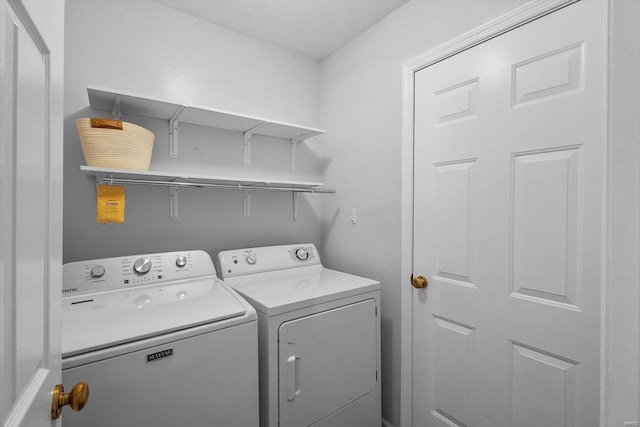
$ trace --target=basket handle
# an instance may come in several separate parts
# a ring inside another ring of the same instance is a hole
[[[105,128],[123,130],[122,120],[117,120],[101,118],[91,118],[90,120],[92,128]]]

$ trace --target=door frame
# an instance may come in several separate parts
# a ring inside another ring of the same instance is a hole
[[[626,396],[637,396],[640,389],[640,369],[638,365],[629,367],[615,363],[617,359],[639,360],[640,300],[637,289],[640,281],[639,263],[640,259],[639,231],[640,205],[640,181],[637,171],[640,160],[640,151],[637,147],[640,133],[640,125],[632,123],[633,114],[623,123],[614,117],[612,111],[633,109],[633,99],[639,99],[640,93],[637,74],[616,72],[616,67],[637,63],[638,52],[615,56],[616,51],[627,53],[629,45],[638,45],[626,32],[613,26],[613,16],[624,17],[630,13],[637,14],[637,10],[624,10],[628,5],[617,4],[622,2],[608,1],[607,31],[609,64],[607,72],[607,104],[603,114],[607,131],[604,164],[603,205],[601,297],[600,406],[600,426],[623,425],[623,421],[638,421],[639,402]],[[403,64],[402,137],[401,236],[401,261],[399,282],[401,290],[401,427],[413,427],[413,324],[413,289],[409,282],[413,272],[413,240],[414,118],[414,75],[420,70],[569,5],[580,0],[562,0],[544,1],[534,0],[441,45]],[[627,218],[613,222],[612,215],[616,206],[630,212]],[[627,184],[629,190],[616,195],[610,191],[616,185]],[[625,254],[626,264],[615,261],[613,255]],[[626,413],[609,414],[607,410],[616,408]],[[611,316],[621,309],[626,311],[626,316]],[[631,86],[631,93],[619,93],[627,86]],[[623,289],[613,294],[612,289],[614,284]],[[611,85],[614,77],[618,85]],[[632,341],[631,346],[627,343],[630,336]],[[615,165],[616,175],[611,174]],[[617,378],[626,378],[624,383]]]

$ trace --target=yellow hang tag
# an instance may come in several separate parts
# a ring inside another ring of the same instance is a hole
[[[125,201],[125,186],[114,186],[98,184],[97,185],[96,222],[100,224],[107,223],[124,223]]]

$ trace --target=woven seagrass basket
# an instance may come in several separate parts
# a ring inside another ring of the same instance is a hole
[[[154,139],[154,133],[138,125],[117,120],[98,118],[78,118],[76,122],[86,163],[89,166],[123,169],[148,170],[150,164]]]

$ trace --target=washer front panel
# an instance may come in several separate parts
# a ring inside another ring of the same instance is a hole
[[[126,345],[116,354],[96,360],[92,360],[94,353],[79,356],[83,361],[70,368],[63,367],[62,376],[64,384],[74,385],[79,381],[86,381],[92,389],[89,404],[80,412],[75,413],[67,409],[64,415],[64,427],[123,427],[227,426],[259,427],[258,365],[257,322],[254,321],[184,338],[181,333],[161,336],[161,341],[132,350]]]

